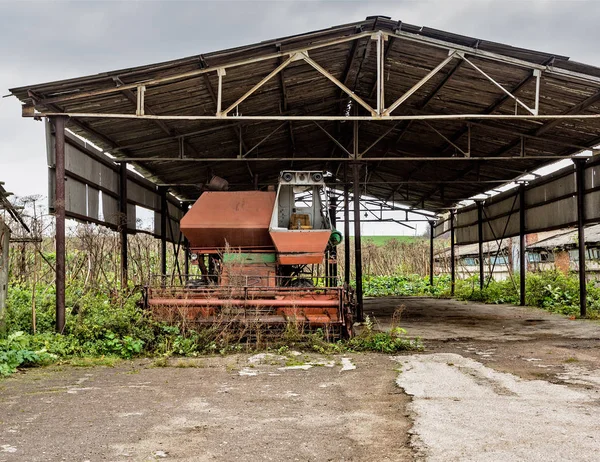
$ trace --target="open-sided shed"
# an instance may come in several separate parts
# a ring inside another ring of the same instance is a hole
[[[130,180],[126,164],[130,164],[146,177],[156,212],[162,215],[159,237],[167,239],[168,202],[196,200],[214,175],[228,179],[231,189],[254,189],[274,182],[283,168],[331,171],[330,188],[344,192],[344,229],[349,230],[348,203],[352,187],[355,229],[360,230],[360,197],[368,196],[382,207],[395,208],[398,204],[438,214],[455,208],[457,203],[557,159],[571,157],[600,143],[600,69],[548,53],[538,52],[408,24],[377,15],[355,23],[171,61],[56,82],[18,87],[10,91],[23,102],[23,117],[50,118],[54,126],[52,169],[56,171],[57,271],[63,269],[65,200],[65,126],[109,152],[116,179],[110,187],[67,168],[66,175],[84,186],[114,198],[122,220],[111,224],[127,238]],[[569,193],[578,197],[577,219],[583,227],[584,181]],[[357,290],[361,305],[360,236],[357,232],[356,246]],[[58,273],[57,307],[65,306]],[[76,218],[87,221],[90,202]],[[523,234],[527,227],[522,220],[515,232]]]

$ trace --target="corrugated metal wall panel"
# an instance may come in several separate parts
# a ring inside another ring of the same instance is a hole
[[[99,217],[99,190],[91,186],[88,186],[87,191],[87,195],[88,209],[87,216],[97,220]]]
[[[572,224],[577,221],[577,211],[576,196],[529,209],[526,212],[526,227],[528,233],[535,232],[539,232],[564,227]]]
[[[135,233],[136,229],[137,216],[136,215],[136,206],[133,204],[128,204],[127,207],[127,227],[130,232]]]
[[[585,217],[586,221],[596,221],[600,222],[600,191],[595,191],[585,195]]]
[[[155,191],[151,191],[151,190],[136,183],[128,179],[127,184],[127,193],[128,199],[142,206],[151,210],[160,210],[160,195]]]
[[[554,178],[541,178],[526,186],[525,199],[526,208],[525,219],[527,233],[547,231],[573,225],[577,221],[576,178],[574,167],[571,165],[552,174]],[[484,241],[490,241],[501,238],[505,229],[504,237],[513,237],[519,234],[519,196],[518,188],[487,199],[484,204],[484,214],[483,237]],[[459,210],[456,217],[456,243],[461,245],[474,243],[478,241],[476,204]],[[585,206],[586,222],[600,222],[600,191],[593,191],[585,195]],[[588,165],[585,170],[585,189],[589,190],[600,186],[600,165]],[[450,228],[445,220],[437,223],[435,237],[440,236],[442,228]],[[509,215],[513,202],[515,206],[513,212]],[[494,233],[490,228],[490,223]]]
[[[87,197],[86,184],[85,184],[73,179],[67,179],[67,186],[65,189],[65,208],[66,212],[72,212],[83,216],[87,216]]]
[[[559,178],[549,183],[535,187],[528,188],[526,194],[526,205],[533,205],[552,200],[567,194],[576,194],[576,182],[574,173],[563,178]]]
[[[119,219],[119,208],[117,199],[110,196],[103,192],[102,193],[102,209],[103,221],[112,225],[118,225]]]

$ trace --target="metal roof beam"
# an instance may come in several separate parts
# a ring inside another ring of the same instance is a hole
[[[337,39],[325,41],[296,49],[273,53],[262,56],[235,61],[231,63],[219,66],[204,68],[174,75],[127,84],[119,89],[115,88],[108,88],[74,93],[48,98],[44,98],[38,101],[38,105],[45,105],[75,100],[85,98],[110,94],[117,92],[123,89],[134,89],[141,85],[150,86],[188,79],[212,72],[216,72],[220,69],[227,69],[246,65],[277,58],[291,54],[300,53],[340,44],[370,36],[372,32],[363,32],[354,35]]]
[[[579,80],[587,83],[600,84],[600,77],[597,77],[543,64],[539,64],[528,61],[478,49],[445,41],[403,31],[398,31],[394,33],[384,32],[389,37],[393,37],[414,42],[427,44],[433,47],[440,48],[450,51],[461,51],[474,57],[486,59],[532,70],[536,69],[549,74]]]
[[[574,155],[558,155],[524,156],[526,157],[520,156],[505,156],[495,157],[491,156],[469,157],[450,157],[428,156],[386,157],[366,157],[360,160],[364,162],[368,161],[373,162],[387,161],[394,162],[410,162],[421,161],[438,162],[442,161],[451,162],[467,162],[498,161],[508,160],[515,161],[548,160],[556,160],[576,158],[580,158],[582,156]],[[244,162],[255,161],[263,161],[267,162],[280,161],[305,161],[322,162],[326,161],[349,162],[354,162],[354,158],[340,157],[335,158],[329,157],[259,157],[246,158],[235,156],[237,157],[195,158],[165,157],[145,157],[115,158],[114,162],[127,162],[142,161],[146,162],[157,161],[202,162],[226,162],[239,161]]]
[[[318,116],[282,115],[265,115],[249,116],[245,115],[231,116],[221,116],[165,115],[154,115],[146,114],[142,115],[119,113],[89,113],[67,112],[37,112],[30,110],[33,108],[24,106],[23,117],[36,118],[43,117],[64,116],[72,118],[134,119],[141,120],[173,120],[196,121],[227,121],[231,120],[246,121],[364,121],[399,121],[422,120],[432,121],[439,120],[524,120],[532,121],[541,120],[557,121],[568,120],[593,120],[600,119],[600,114],[551,114],[539,115],[485,114],[477,113],[455,114],[405,115],[380,117],[374,116],[346,115],[322,115]]]
[[[287,87],[285,81],[284,74],[283,70],[279,72],[280,90],[281,88],[282,106],[283,112],[287,112],[289,109],[289,105],[287,91]],[[291,121],[288,124],[288,132],[291,150],[295,153],[296,148],[293,130],[293,125]],[[278,48],[281,53],[281,44],[277,44]],[[283,59],[281,56],[280,61],[280,65],[283,64]]]

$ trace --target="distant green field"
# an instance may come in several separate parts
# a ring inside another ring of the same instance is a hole
[[[362,236],[363,244],[369,241],[373,243],[378,246],[382,246],[383,245],[390,240],[395,239],[401,242],[405,243],[409,243],[419,241],[425,239],[422,237],[418,237],[401,235],[399,236]]]

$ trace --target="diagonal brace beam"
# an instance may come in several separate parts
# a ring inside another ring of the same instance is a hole
[[[495,80],[488,74],[463,55],[460,57],[472,67],[485,77],[493,84],[504,92],[507,96],[511,98],[530,113],[534,115],[538,115],[539,107],[539,83],[541,74],[539,70],[534,70],[534,75],[537,79],[536,86],[536,96],[535,109],[530,108],[517,97],[515,96],[503,86]]]
[[[270,80],[286,67],[292,62],[301,58],[303,55],[295,53],[290,56],[259,82],[255,85],[237,100],[226,109],[218,114],[220,116],[225,116],[241,103],[263,86]]]
[[[432,70],[403,95],[399,98],[388,108],[383,112],[383,116],[389,116],[392,112],[409,98],[432,78],[444,67],[454,58],[457,56],[457,52],[452,52],[445,60],[440,63],[437,67]]]
[[[355,93],[349,89],[346,85],[341,82],[334,76],[313,60],[310,58],[306,52],[302,52],[304,53],[300,53],[302,59],[310,65],[316,70],[332,82],[347,94],[355,101],[366,109],[372,116],[376,116],[377,114],[376,110],[374,109],[367,103]]]

